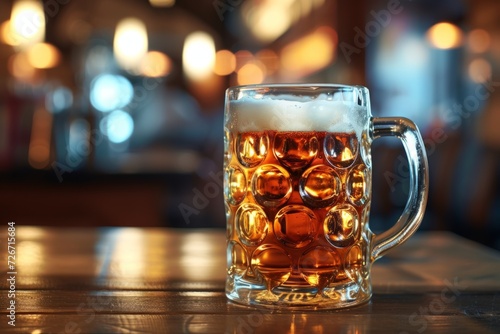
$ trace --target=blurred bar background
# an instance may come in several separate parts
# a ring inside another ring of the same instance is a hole
[[[338,0],[43,0],[6,0],[0,2],[0,221],[15,221],[19,225],[98,226],[171,226],[183,228],[204,227],[225,228],[225,217],[222,196],[223,112],[224,90],[231,85],[257,83],[316,82],[366,85],[370,89],[374,116],[402,115],[416,121],[424,137],[430,164],[431,183],[428,210],[421,229],[450,230],[500,250],[500,3],[496,0],[395,0],[350,2]],[[377,231],[393,224],[405,205],[408,181],[406,157],[396,140],[377,140],[373,147],[374,183],[371,225]]]

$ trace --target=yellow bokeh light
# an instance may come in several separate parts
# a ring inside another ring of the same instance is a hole
[[[264,80],[266,75],[264,66],[260,62],[256,61],[251,61],[240,68],[237,73],[237,81],[239,85],[256,84],[262,83]]]
[[[15,46],[19,45],[19,39],[14,37],[16,36],[13,33],[11,24],[10,20],[7,20],[0,25],[0,37],[2,42],[8,45]]]
[[[143,58],[148,50],[148,38],[146,28],[144,24],[141,20],[134,18],[125,18],[118,23],[115,32],[113,44],[114,51],[117,62],[126,70],[135,73],[137,72]]]
[[[212,74],[215,62],[215,44],[212,37],[207,33],[201,31],[197,31],[188,35],[185,41],[182,55],[182,59],[184,71],[187,77],[192,80],[204,80],[211,76]]]
[[[56,47],[50,44],[46,43],[37,43],[28,49],[27,54],[28,60],[34,68],[43,69],[51,68],[56,67],[60,60],[60,54]]]
[[[236,68],[236,57],[231,51],[227,50],[219,50],[216,54],[215,60],[214,73],[218,75],[223,76],[231,74]]]
[[[271,42],[287,31],[293,22],[294,16],[293,6],[294,0],[262,0],[264,1],[252,2],[254,1],[245,2],[242,9],[244,22],[256,38],[264,42]]]
[[[491,39],[490,35],[486,30],[482,29],[475,29],[469,32],[467,40],[468,40],[468,45],[471,51],[477,53],[481,53],[486,52],[489,48],[491,44]]]
[[[40,1],[32,0],[16,0],[13,5],[10,21],[11,30],[10,28],[10,38],[15,41],[13,45],[17,45],[20,49],[24,49],[34,44],[43,42],[45,38],[45,17],[43,5]]]
[[[334,60],[336,39],[336,34],[334,30],[328,27],[322,27],[307,35],[288,45],[283,49],[281,54],[282,64],[285,70],[291,71],[300,76],[306,75],[326,67]]]
[[[442,22],[436,24],[429,29],[427,33],[427,37],[430,43],[435,47],[439,49],[449,49],[456,48],[462,45],[463,38],[463,34],[461,29],[457,26],[453,24],[446,22]]]
[[[161,52],[157,51],[149,51],[143,58],[141,64],[141,74],[148,77],[162,77],[167,75],[170,73],[172,66],[172,62],[168,56]]]
[[[490,63],[486,59],[482,58],[478,58],[471,61],[468,67],[468,73],[471,80],[476,83],[482,83],[487,82],[491,78],[492,74],[492,67]]]

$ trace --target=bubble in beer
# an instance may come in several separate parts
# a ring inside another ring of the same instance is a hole
[[[341,182],[338,175],[333,168],[325,165],[317,165],[310,168],[304,172],[299,181],[299,191],[302,198],[307,204],[316,207],[324,207],[333,204],[338,197],[341,187]]]
[[[330,133],[325,137],[324,146],[324,150],[325,156],[327,160],[332,166],[341,168],[345,168],[349,167],[353,163],[356,158],[358,151],[358,140],[355,133]]]
[[[292,266],[290,258],[284,250],[275,245],[266,244],[258,247],[252,255],[251,262],[251,266],[254,272],[262,278],[263,278],[269,291],[276,287],[277,287],[284,283],[289,277],[292,271]]]
[[[226,197],[230,204],[235,205],[239,204],[245,198],[247,191],[246,183],[247,183],[245,175],[241,169],[237,166],[231,165],[226,168],[224,176],[225,178],[224,182],[225,186],[224,189]]]
[[[293,171],[302,169],[308,166],[315,158],[318,152],[319,146],[318,140],[314,134],[302,133],[301,132],[295,133],[290,133],[286,132],[276,134],[274,141],[274,154],[281,164]]]
[[[266,215],[262,209],[254,204],[248,203],[240,206],[236,213],[235,222],[238,235],[239,238],[242,243],[248,246],[253,246],[257,245],[267,236],[268,230],[268,221]]]
[[[324,230],[326,239],[334,246],[339,247],[345,247],[352,244],[356,236],[358,230],[359,222],[358,214],[355,208],[349,204],[340,204],[329,210],[325,217],[324,224]]]
[[[252,179],[252,193],[257,202],[262,205],[269,207],[275,207],[287,201],[291,194],[292,190],[292,186],[289,173],[283,168],[276,165],[267,164],[256,169]]]
[[[246,167],[254,167],[258,165],[263,162],[267,155],[269,146],[269,139],[267,135],[263,132],[249,132],[245,133],[241,133],[237,136],[236,145],[236,150],[238,157],[239,162]]]
[[[362,205],[366,202],[368,195],[368,188],[369,176],[367,168],[362,163],[353,168],[349,173],[347,180],[347,192],[349,199],[353,204],[358,205]]]
[[[227,248],[227,265],[228,275],[243,276],[247,270],[248,264],[247,254],[245,250],[240,244],[235,241],[230,241]]]
[[[321,290],[333,279],[336,277],[341,268],[341,261],[339,255],[334,250],[321,246],[317,246],[305,252],[299,259],[299,269],[302,277],[311,285],[317,287]]]
[[[304,206],[296,205],[290,205],[283,208],[276,214],[274,222],[274,232],[277,239],[285,245],[290,247],[297,248],[303,247],[312,242],[315,236],[316,232],[315,226],[317,225],[317,219],[313,211]]]

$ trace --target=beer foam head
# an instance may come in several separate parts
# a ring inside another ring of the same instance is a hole
[[[238,100],[231,101],[229,120],[233,129],[240,132],[271,130],[282,131],[317,131],[340,132],[354,132],[359,135],[365,127],[369,116],[366,107],[358,106],[354,102],[340,101],[334,101],[324,96],[320,95],[314,99],[297,97],[290,95],[281,95],[277,96],[257,98],[246,96]]]

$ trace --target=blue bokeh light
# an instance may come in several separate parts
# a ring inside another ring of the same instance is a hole
[[[125,141],[130,138],[134,130],[134,122],[131,116],[126,112],[122,110],[115,110],[101,120],[100,124],[100,128],[101,132],[108,136],[109,140],[114,143],[121,143]]]
[[[93,107],[98,110],[103,112],[107,112],[124,107],[130,103],[133,97],[134,93],[133,87],[130,81],[126,78],[120,75],[102,74],[95,78],[91,83],[90,100]]]

